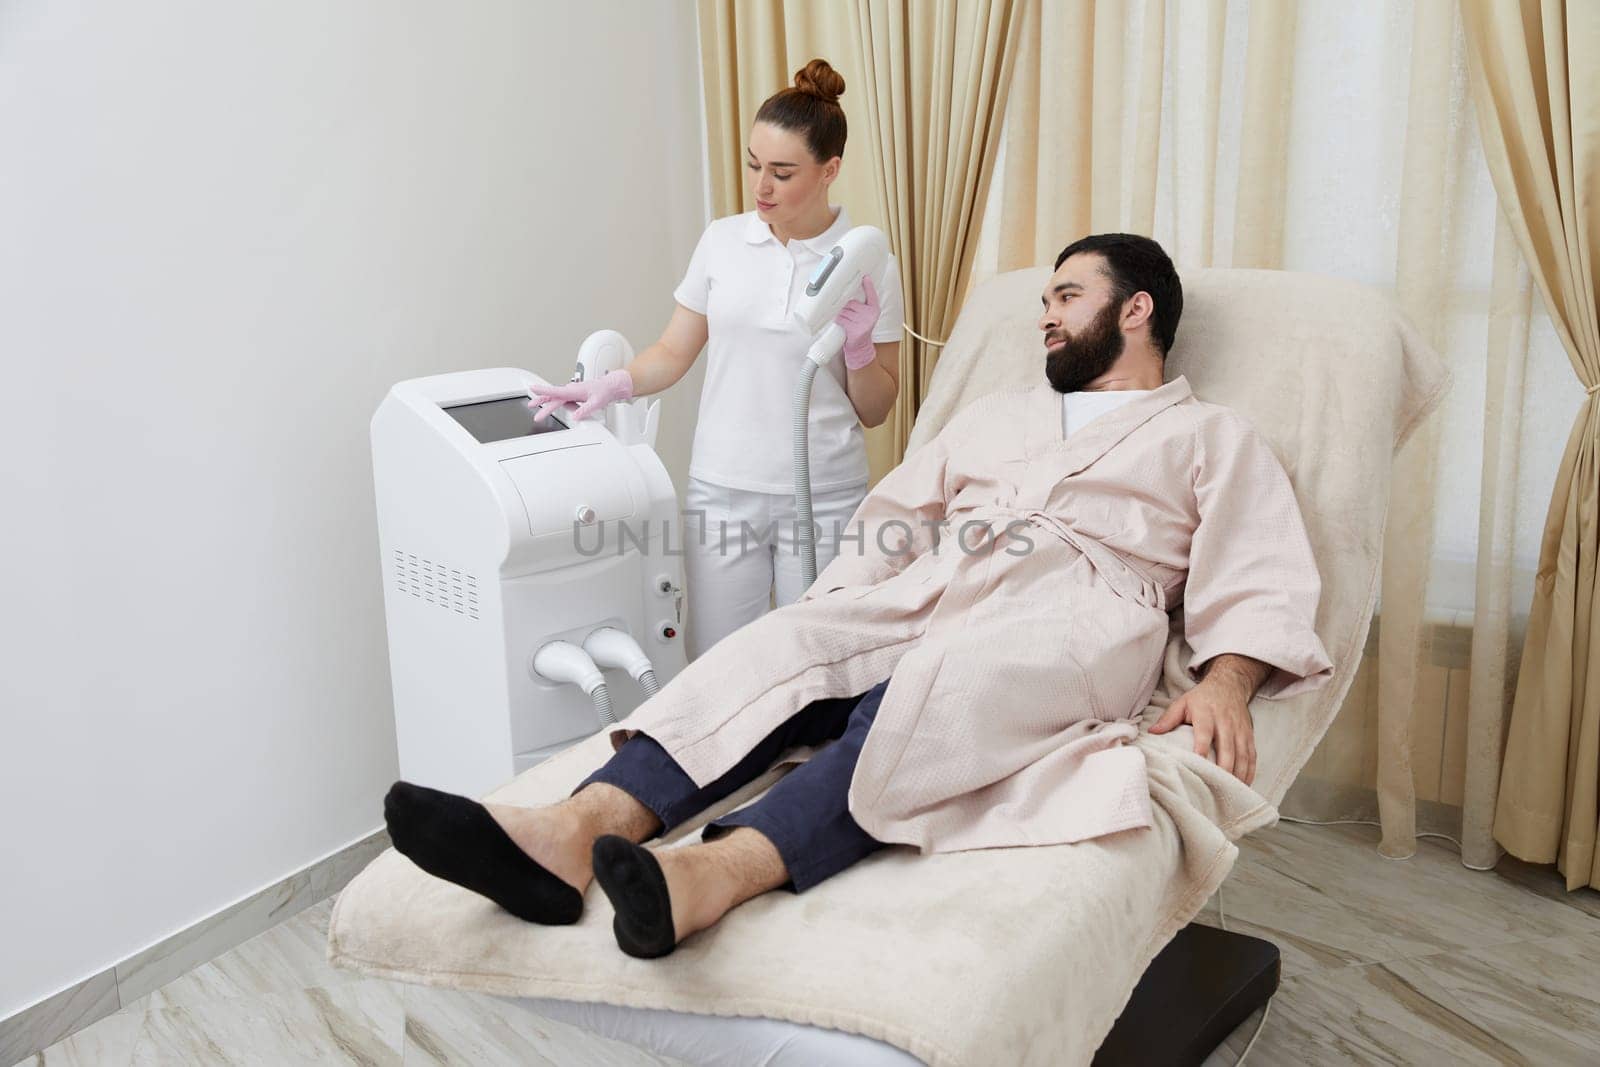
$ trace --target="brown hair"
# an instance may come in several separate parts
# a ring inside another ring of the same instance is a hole
[[[755,122],[764,122],[801,134],[814,157],[821,163],[842,155],[847,135],[846,117],[838,99],[845,89],[845,79],[827,62],[819,58],[812,60],[794,75],[794,86],[776,92],[764,102],[755,117]]]

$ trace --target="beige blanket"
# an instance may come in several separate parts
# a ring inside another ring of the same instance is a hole
[[[427,876],[391,850],[375,861],[342,893],[332,917],[329,952],[334,963],[370,974],[507,995],[561,998],[723,1015],[761,1015],[869,1035],[935,1064],[1069,1064],[1089,1061],[1150,960],[1225,879],[1237,853],[1232,841],[1264,824],[1335,714],[1353,677],[1373,608],[1392,452],[1444,393],[1446,370],[1382,295],[1354,283],[1287,273],[1212,270],[1185,275],[1186,307],[1167,375],[1186,374],[1200,398],[1234,406],[1267,436],[1291,477],[1324,580],[1316,629],[1337,669],[1330,684],[1300,696],[1255,704],[1260,769],[1254,791],[1192,754],[1190,730],[1137,739],[1148,766],[1155,826],[1070,845],[921,855],[887,848],[799,897],[779,891],[750,901],[661,960],[635,960],[616,949],[605,895],[591,889],[583,921],[567,928],[525,925],[483,899]],[[1047,270],[1003,274],[974,292],[946,348],[912,441],[919,446],[964,402],[1040,374],[1035,312]],[[514,780],[492,796],[507,803],[540,804],[561,799],[613,750],[603,732]],[[1175,612],[1161,682],[1144,719],[1149,723],[1188,683],[1180,612]],[[781,767],[674,834],[671,843],[692,841],[700,824],[766,790]]]

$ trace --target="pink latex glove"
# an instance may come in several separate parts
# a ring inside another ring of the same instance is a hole
[[[850,370],[859,370],[871,364],[877,356],[871,335],[880,315],[880,308],[874,286],[870,276],[864,275],[862,281],[865,299],[848,301],[834,321],[841,327],[845,334],[843,356],[846,367]]]
[[[591,382],[578,382],[555,386],[537,385],[529,386],[529,407],[539,405],[535,418],[542,419],[567,403],[576,401],[579,405],[574,413],[574,421],[583,419],[618,401],[629,399],[633,396],[633,380],[625,369],[616,369]]]

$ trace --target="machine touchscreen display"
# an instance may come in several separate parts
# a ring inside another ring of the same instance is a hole
[[[445,411],[470,433],[480,443],[484,444],[539,434],[562,431],[568,429],[554,418],[535,420],[535,409],[530,407],[528,396],[517,396],[504,399],[445,407]]]

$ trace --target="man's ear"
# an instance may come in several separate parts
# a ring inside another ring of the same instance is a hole
[[[1132,295],[1126,302],[1123,310],[1121,326],[1126,331],[1148,324],[1153,315],[1154,303],[1148,292],[1140,291]]]

